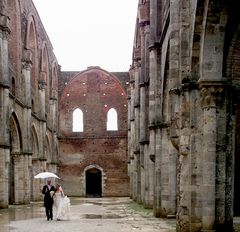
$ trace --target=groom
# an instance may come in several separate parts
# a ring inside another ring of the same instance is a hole
[[[54,186],[52,184],[51,186],[51,181],[49,178],[47,181],[47,185],[43,186],[42,193],[43,195],[44,193],[44,205],[46,213],[47,219],[47,220],[51,219],[52,221],[53,217],[52,207],[53,205],[53,199],[50,192],[55,190]]]

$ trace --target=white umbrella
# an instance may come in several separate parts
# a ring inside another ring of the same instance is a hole
[[[60,179],[56,174],[49,172],[42,172],[34,176],[34,178],[39,178],[43,179],[47,178],[51,178],[51,177]]]

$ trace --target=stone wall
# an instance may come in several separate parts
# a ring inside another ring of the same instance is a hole
[[[177,231],[232,230],[233,216],[239,216],[239,189],[237,184],[239,180],[237,147],[239,143],[237,134],[239,126],[238,117],[239,82],[238,78],[239,62],[239,25],[240,19],[236,10],[239,6],[236,0],[229,3],[222,1],[196,1],[184,0],[178,1],[156,0],[139,1],[133,53],[133,61],[130,73],[129,104],[128,141],[129,147],[128,151],[130,184],[130,197],[147,207],[151,207],[156,216],[169,217],[176,215],[177,221]]]
[[[35,180],[33,176],[41,171],[47,170],[56,172],[57,144],[57,129],[58,125],[57,118],[57,88],[58,66],[51,43],[45,31],[34,5],[30,0],[24,1],[0,1],[1,5],[0,32],[0,49],[1,53],[0,62],[0,121],[0,154],[1,158],[0,169],[0,207],[6,207],[10,204],[28,203],[32,200],[42,200],[42,195],[40,189],[43,183],[39,180]]]

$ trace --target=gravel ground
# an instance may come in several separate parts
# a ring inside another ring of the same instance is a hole
[[[175,219],[160,219],[152,216],[152,211],[145,209],[131,201],[129,198],[71,198],[71,207],[70,220],[66,221],[57,221],[54,217],[54,221],[46,221],[44,210],[42,203],[36,203],[26,206],[14,206],[7,210],[0,210],[0,231],[3,232],[68,232],[76,232],[122,232],[137,232],[141,231],[148,232],[171,232],[175,231]]]

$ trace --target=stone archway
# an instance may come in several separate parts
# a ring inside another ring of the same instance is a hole
[[[9,123],[10,133],[10,158],[9,167],[8,186],[8,198],[9,204],[12,204],[16,202],[16,195],[15,197],[16,191],[16,186],[15,179],[17,178],[16,175],[15,171],[16,167],[15,166],[16,160],[19,155],[21,151],[22,145],[21,137],[21,133],[17,118],[18,117],[14,114],[11,115]]]
[[[102,195],[102,172],[98,169],[94,167],[89,169],[85,172],[85,176],[86,192],[86,197],[101,197]]]

